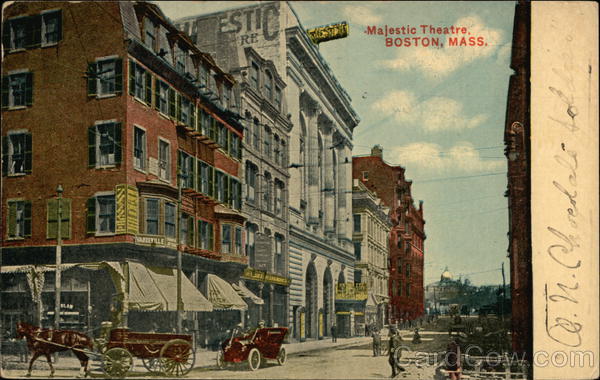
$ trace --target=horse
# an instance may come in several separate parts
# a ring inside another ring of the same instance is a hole
[[[45,355],[51,370],[50,377],[54,376],[54,368],[52,364],[50,355],[57,352],[71,350],[79,360],[81,365],[80,376],[88,377],[88,364],[89,358],[84,352],[85,347],[93,351],[93,340],[85,334],[76,331],[64,330],[53,330],[35,326],[22,322],[17,322],[17,339],[26,338],[28,347],[32,355],[26,377],[31,376],[32,366],[35,360],[41,355]]]

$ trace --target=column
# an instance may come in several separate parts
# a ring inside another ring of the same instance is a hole
[[[332,123],[328,121],[324,123],[323,122],[321,130],[323,133],[324,159],[324,168],[325,172],[324,179],[325,183],[321,185],[325,198],[324,221],[324,229],[325,233],[331,233],[335,232],[334,224],[335,210],[335,200],[334,191],[335,193],[333,174],[338,170],[333,170],[333,161],[332,152],[334,151],[332,148],[333,143],[332,132]]]
[[[347,157],[349,163],[344,165],[341,169],[345,176],[344,181],[345,186],[340,186],[341,190],[343,193],[342,197],[344,197],[346,201],[346,211],[345,216],[346,224],[345,237],[348,241],[352,241],[352,229],[348,227],[352,221],[352,166],[351,162],[352,158],[352,152],[350,146],[346,143],[343,148],[344,152],[344,157]]]
[[[318,118],[321,112],[320,108],[316,102],[311,102],[310,108],[306,114],[308,116],[307,125],[308,132],[307,135],[308,141],[307,154],[308,158],[307,162],[308,168],[308,184],[307,188],[308,194],[308,224],[319,224],[319,201],[320,197],[319,180],[318,154],[319,150],[318,141]]]
[[[350,191],[352,189],[346,187],[347,181],[347,175],[346,171],[349,166],[351,170],[351,157],[347,156],[345,148],[346,143],[341,143],[336,147],[338,160],[338,169],[337,167],[338,178],[337,199],[338,219],[337,228],[338,238],[346,238],[349,222],[347,212],[347,197],[346,191]],[[345,163],[347,157],[349,163]],[[351,201],[350,203],[350,212],[351,210]]]

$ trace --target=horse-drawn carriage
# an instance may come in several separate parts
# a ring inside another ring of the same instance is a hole
[[[229,363],[246,363],[249,369],[253,371],[256,370],[268,359],[276,360],[279,365],[283,365],[287,359],[287,353],[285,348],[282,344],[287,333],[288,329],[284,327],[276,327],[272,328],[258,328],[245,334],[236,335],[242,333],[237,329],[233,330],[230,338],[226,339],[221,345],[221,349],[217,354],[217,366],[222,369]]]
[[[125,328],[118,328],[110,330],[107,334],[96,341],[96,351],[93,351],[94,345],[93,340],[84,334],[74,331],[45,329],[22,323],[17,323],[17,333],[19,338],[26,337],[29,348],[33,354],[29,366],[28,375],[30,375],[33,362],[41,355],[45,355],[49,363],[52,376],[55,372],[49,356],[56,352],[71,350],[81,362],[81,375],[87,375],[89,356],[95,356],[101,360],[103,371],[110,377],[123,378],[133,367],[134,357],[141,358],[144,366],[149,372],[163,374],[170,377],[176,377],[183,376],[190,372],[194,365],[195,355],[192,345],[192,335],[177,334],[133,332]]]

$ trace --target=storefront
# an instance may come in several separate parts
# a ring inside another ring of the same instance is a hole
[[[248,326],[256,326],[260,320],[264,320],[267,326],[272,326],[287,327],[288,323],[287,308],[286,308],[288,293],[288,288],[291,280],[285,277],[252,268],[247,268],[242,276],[245,286],[254,294],[258,297],[263,300],[263,303],[250,305],[246,321]]]
[[[338,283],[336,289],[336,324],[338,337],[349,337],[359,335],[364,335],[365,331],[365,306],[367,299],[367,284],[363,283]]]

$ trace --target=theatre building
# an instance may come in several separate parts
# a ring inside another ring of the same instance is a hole
[[[209,345],[216,339],[213,334],[245,319],[246,300],[255,296],[238,284],[248,263],[244,250],[244,217],[241,213],[241,144],[244,126],[239,122],[239,96],[234,78],[219,67],[210,55],[198,49],[186,35],[174,28],[156,5],[143,2],[17,2],[4,9],[3,30],[2,109],[2,321],[7,329],[17,320],[29,320],[49,327],[54,324],[56,290],[60,290],[60,327],[93,330],[106,320],[146,330],[151,322],[164,331],[174,330],[177,310],[185,312],[183,326],[194,333],[198,343]]]
[[[404,167],[391,165],[383,160],[383,150],[381,146],[377,145],[372,148],[370,156],[353,156],[353,177],[361,181],[367,189],[377,194],[385,206],[389,207],[389,216],[392,224],[389,236],[389,319],[391,323],[418,318],[424,313],[424,289],[423,278],[424,256],[424,243],[426,236],[424,231],[423,204],[421,200],[417,209],[414,203],[411,192],[412,181],[406,179]]]
[[[272,94],[276,107],[281,96],[283,113],[291,123],[284,140],[288,142],[287,165],[289,169],[288,203],[285,207],[289,225],[289,241],[284,245],[288,274],[290,281],[287,313],[292,338],[300,340],[321,338],[329,334],[332,324],[338,323],[338,331],[351,334],[353,330],[353,312],[349,309],[338,315],[335,293],[337,285],[354,284],[354,260],[352,240],[352,197],[351,164],[352,134],[359,121],[348,95],[336,79],[332,71],[288,2],[267,2],[204,15],[191,15],[175,22],[179,29],[189,34],[198,47],[214,55],[218,64],[228,71],[246,65],[247,82],[267,98]],[[259,134],[260,144],[269,146],[271,133]],[[286,87],[278,88],[278,74],[282,79]],[[271,131],[276,130],[267,122]]]

